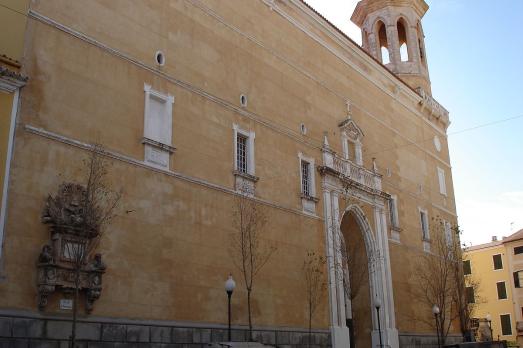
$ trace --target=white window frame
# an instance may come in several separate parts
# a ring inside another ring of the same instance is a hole
[[[428,212],[426,209],[418,208],[418,217],[422,233],[422,240],[425,241],[429,242],[430,240],[430,230],[429,225]],[[426,232],[423,228],[423,224],[421,220],[422,214],[424,214],[424,220],[426,228]]]
[[[165,145],[172,146],[172,106],[174,102],[174,96],[168,94],[164,94],[152,89],[152,86],[148,84],[144,84],[145,100],[144,128],[144,137],[160,143]],[[154,134],[154,130],[149,127],[151,127],[148,121],[151,118],[150,113],[150,98],[154,98],[164,104],[165,109],[164,111],[167,116],[166,119],[165,129],[167,130],[167,136],[168,140],[166,141],[157,138]]]
[[[145,163],[158,168],[165,169],[169,169],[169,155],[173,153],[175,149],[172,145],[172,122],[173,118],[172,113],[172,106],[174,103],[174,96],[161,93],[153,89],[151,85],[144,83],[145,100],[144,115],[144,134],[142,142],[145,146],[145,152],[144,159]],[[160,131],[153,129],[150,101],[152,97],[164,105],[164,113],[165,125],[162,125],[162,130],[166,131],[165,139],[160,139],[159,132]]]
[[[443,168],[437,167],[437,173],[439,185],[439,190],[441,195],[447,196],[447,190],[446,185],[445,172]]]
[[[305,192],[303,192],[303,184],[302,186],[303,179],[302,174],[303,176],[302,169],[302,162],[306,162],[309,167],[309,195],[305,198],[312,198],[316,197],[315,170],[314,172],[315,164],[315,159],[311,157],[307,157],[300,152],[298,154],[299,163],[300,189],[302,196],[305,196]]]
[[[399,219],[398,206],[398,198],[396,194],[391,194],[391,199],[389,205],[389,209],[391,224],[391,228],[395,229],[399,229],[400,227]]]
[[[239,134],[248,139],[246,143],[247,147],[246,151],[247,161],[247,174],[255,176],[255,159],[254,155],[255,137],[255,131],[247,131],[240,128],[237,124],[233,124],[233,128],[234,156],[233,155],[234,163],[234,172],[240,173],[237,166],[237,138]]]

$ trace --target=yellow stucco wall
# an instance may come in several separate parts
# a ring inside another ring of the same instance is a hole
[[[143,161],[144,82],[163,93],[175,95],[173,110],[173,144],[177,149],[170,161],[171,176],[128,161],[112,160],[113,186],[125,190],[122,212],[111,226],[100,247],[108,266],[101,298],[96,302],[93,315],[117,317],[225,323],[226,297],[222,286],[228,272],[235,271],[227,252],[228,237],[232,230],[231,190],[234,186],[233,165],[233,124],[256,132],[255,148],[257,184],[256,195],[269,203],[270,223],[264,237],[277,243],[279,249],[259,277],[254,294],[255,325],[306,327],[304,296],[299,274],[306,248],[323,254],[325,239],[321,179],[316,172],[316,191],[319,198],[315,218],[301,213],[298,155],[300,151],[320,164],[323,135],[326,131],[333,150],[342,153],[338,123],[347,117],[346,98],[352,102],[352,117],[364,131],[363,150],[364,167],[370,168],[374,156],[382,174],[388,168],[391,174],[383,177],[384,191],[398,195],[401,243],[389,242],[397,324],[399,331],[432,333],[432,329],[411,318],[423,312],[430,318],[430,306],[412,302],[412,290],[418,282],[412,277],[415,261],[423,251],[418,207],[427,209],[431,217],[440,216],[455,223],[455,204],[444,124],[423,114],[414,93],[354,46],[346,49],[331,37],[321,36],[355,64],[351,67],[258,1],[203,1],[217,17],[187,2],[134,3],[132,7],[102,0],[77,3],[60,0],[34,2],[34,10],[125,54],[151,68],[139,66],[34,19],[28,23],[31,43],[27,50],[25,71],[32,79],[24,89],[15,152],[5,247],[5,266],[8,282],[0,284],[0,307],[36,309],[35,261],[49,234],[40,220],[44,197],[55,191],[62,180],[80,181],[82,160],[87,153],[61,139],[49,139],[23,129],[26,124],[82,143],[101,142],[107,149],[137,161]],[[244,294],[240,286],[233,299],[235,323],[246,323]],[[313,326],[325,328],[329,325],[326,293]],[[439,194],[437,166],[446,170],[447,196]],[[166,65],[158,70],[152,61],[158,48],[166,53]],[[247,113],[236,110],[241,92],[249,97]],[[372,227],[376,225],[371,206],[362,207]],[[439,153],[430,141],[437,134],[443,146]],[[48,312],[57,312],[56,295],[48,305]],[[300,123],[306,124],[308,135],[299,134]],[[223,25],[223,21],[240,29],[241,34]],[[262,46],[247,37],[256,37],[263,42]],[[405,146],[414,140],[418,145]]]
[[[484,248],[472,250],[465,253],[465,259],[469,259],[471,264],[471,276],[480,281],[479,292],[476,296],[478,304],[473,314],[474,318],[484,318],[490,313],[492,320],[492,329],[494,338],[500,337],[500,339],[514,341],[516,340],[516,321],[513,304],[513,289],[512,274],[510,271],[508,256],[505,247],[501,242],[487,244]],[[510,314],[512,326],[512,335],[502,335],[500,317],[501,314]],[[504,280],[507,292],[507,299],[498,299],[497,283]],[[503,268],[498,270],[494,270],[493,257],[493,256],[501,253]]]
[[[0,55],[4,55],[15,60],[20,61],[22,57],[24,44],[24,38],[26,23],[26,14],[29,1],[27,0],[0,0],[0,22],[2,26],[2,30],[0,30]]]

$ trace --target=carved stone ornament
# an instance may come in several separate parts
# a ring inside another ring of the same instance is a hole
[[[352,140],[353,141],[361,141],[364,135],[363,132],[359,126],[355,123],[353,119],[349,116],[349,117],[338,124],[338,126],[343,133],[344,131],[348,138]]]
[[[78,274],[78,291],[85,293],[86,302],[85,307],[88,314],[92,311],[94,302],[100,297],[102,289],[102,276],[105,271],[106,267],[102,260],[102,254],[89,255],[99,236],[99,228],[96,222],[96,212],[90,211],[90,207],[87,203],[87,192],[84,186],[71,183],[64,183],[59,188],[58,193],[54,196],[48,196],[42,217],[42,222],[50,226],[50,240],[43,246],[37,261],[38,308],[43,311],[47,305],[49,295],[58,291],[71,294],[75,289],[75,282]]]

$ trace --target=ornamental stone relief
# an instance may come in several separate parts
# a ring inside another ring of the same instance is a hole
[[[106,269],[101,254],[93,252],[100,233],[95,214],[88,203],[87,192],[84,186],[71,183],[63,183],[55,196],[48,195],[42,217],[42,223],[49,225],[50,239],[43,247],[38,258],[37,266],[38,308],[43,311],[47,306],[49,294],[61,291],[66,294],[73,294],[77,287],[79,293],[84,293],[86,301],[85,306],[87,314],[92,311],[94,302],[100,297],[102,289],[102,277]]]

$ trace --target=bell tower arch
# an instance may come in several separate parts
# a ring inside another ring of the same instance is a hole
[[[414,89],[421,88],[427,94],[431,94],[430,81],[424,42],[424,38],[421,20],[429,7],[424,0],[361,0],[357,5],[351,19],[357,25],[361,28],[363,41],[363,49],[383,64]]]

